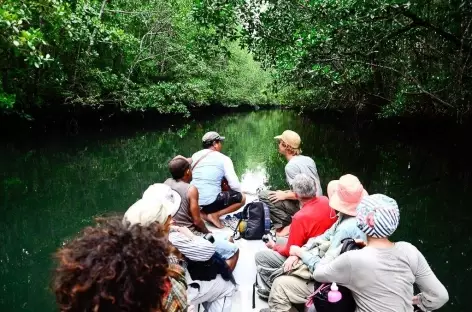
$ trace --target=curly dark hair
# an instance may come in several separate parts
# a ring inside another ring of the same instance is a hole
[[[172,274],[167,259],[172,251],[166,232],[159,224],[155,223],[145,227],[137,225],[128,228],[117,218],[99,219],[96,226],[86,228],[75,238],[60,248],[56,254],[58,265],[55,271],[52,285],[60,311],[79,312],[91,311],[96,312],[116,312],[120,311],[135,312],[151,312],[164,311],[163,300],[170,288],[169,278]]]

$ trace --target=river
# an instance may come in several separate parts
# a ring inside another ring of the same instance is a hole
[[[273,188],[285,188],[284,173],[285,162],[278,154],[274,136],[286,129],[296,130],[303,139],[303,153],[315,159],[324,189],[329,181],[347,173],[356,174],[370,193],[385,193],[398,200],[401,211],[401,223],[393,239],[410,241],[423,252],[436,274],[449,290],[451,301],[440,311],[467,311],[467,282],[472,280],[471,248],[472,244],[471,174],[472,170],[463,148],[443,140],[437,141],[429,136],[422,139],[399,139],[394,135],[379,133],[358,133],[351,128],[316,122],[288,111],[263,111],[248,113],[238,113],[196,122],[176,128],[147,131],[121,131],[119,135],[82,135],[44,140],[3,143],[0,148],[0,213],[0,311],[55,311],[54,299],[48,288],[53,265],[52,253],[68,238],[90,223],[94,216],[108,212],[123,212],[139,197],[149,184],[162,181],[168,176],[167,161],[175,154],[189,155],[200,148],[200,139],[207,130],[215,130],[227,137],[223,151],[232,158],[239,176],[250,171],[264,174]]]

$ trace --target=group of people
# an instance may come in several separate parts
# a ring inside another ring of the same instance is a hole
[[[53,287],[60,310],[74,312],[95,311],[195,311],[200,304],[209,312],[231,311],[233,296],[238,287],[232,273],[239,259],[239,250],[231,236],[209,231],[205,221],[218,228],[224,228],[220,217],[234,212],[244,206],[246,199],[230,158],[221,152],[225,138],[214,132],[207,132],[202,139],[202,149],[188,158],[178,155],[168,162],[170,178],[163,182],[150,185],[138,200],[121,216],[98,219],[96,225],[89,227],[59,249],[56,255],[58,262],[53,282]],[[449,300],[447,291],[434,274],[420,251],[407,242],[392,242],[388,239],[398,227],[400,216],[398,205],[394,199],[382,194],[369,195],[357,177],[349,174],[330,182],[327,187],[327,196],[323,196],[321,185],[315,162],[311,158],[301,154],[301,139],[295,131],[287,130],[277,137],[279,153],[286,158],[285,172],[288,188],[284,191],[259,191],[259,199],[269,207],[274,234],[265,243],[267,249],[258,252],[255,257],[257,272],[257,295],[268,300],[269,308],[260,311],[292,311],[295,305],[305,303],[314,290],[316,282],[341,284],[351,290],[359,312],[413,311],[413,305],[424,311],[437,310]],[[363,249],[341,253],[342,240],[352,237]],[[414,283],[421,291],[414,296]]]

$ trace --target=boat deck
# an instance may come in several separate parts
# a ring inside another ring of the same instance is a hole
[[[252,309],[252,299],[253,285],[255,281],[256,269],[254,258],[256,252],[266,248],[263,242],[259,240],[250,241],[243,239],[235,241],[240,251],[239,260],[233,274],[238,285],[238,289],[233,298],[233,302],[232,311],[259,311],[260,309],[267,308],[268,306],[266,301],[262,300],[256,295],[256,305],[255,309]],[[223,232],[231,235],[232,233],[231,229],[226,228],[221,230],[215,228],[211,228],[210,231],[215,232]]]
[[[240,251],[239,260],[234,271],[234,276],[238,286],[238,290],[233,297],[233,302],[232,311],[259,311],[260,309],[267,308],[268,306],[267,302],[260,299],[256,294],[255,309],[252,309],[252,301],[253,285],[255,281],[256,271],[255,260],[255,254],[260,250],[266,249],[265,244],[260,240],[250,240],[240,239],[235,241],[236,245],[238,246]],[[226,233],[231,236],[233,232],[230,228],[218,229],[207,224],[210,231],[217,233]],[[246,202],[248,203],[255,200],[255,196],[247,195],[247,199]],[[242,207],[239,211],[242,211]]]
[[[232,311],[237,312],[259,311],[264,308],[268,308],[267,302],[261,299],[256,294],[255,303],[255,309],[252,309],[252,301],[253,285],[255,281],[256,272],[255,259],[255,255],[258,251],[266,249],[266,247],[262,240],[250,240],[240,239],[235,241],[240,253],[238,263],[233,273],[239,288],[233,297]],[[246,204],[251,202],[257,200],[257,189],[265,186],[268,176],[263,168],[259,167],[254,170],[246,170],[241,179],[241,187],[246,196]],[[231,236],[233,232],[230,228],[218,229],[206,223],[209,230],[216,233],[226,233]],[[242,206],[236,213],[243,210]],[[225,215],[220,218],[224,219]],[[203,307],[199,309],[202,311]]]

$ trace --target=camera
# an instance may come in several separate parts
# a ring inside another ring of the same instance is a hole
[[[264,243],[268,243],[272,238],[270,234],[265,234],[264,236],[263,234],[262,240]]]
[[[208,240],[209,242],[213,243],[215,242],[215,238],[214,237],[211,233],[208,233],[204,235],[204,239]]]

